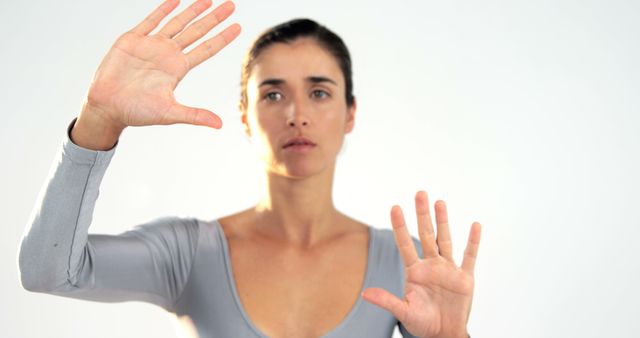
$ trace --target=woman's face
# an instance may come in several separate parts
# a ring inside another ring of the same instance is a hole
[[[247,106],[242,118],[245,128],[268,171],[292,178],[303,178],[315,175],[327,169],[333,170],[336,158],[342,146],[345,134],[350,132],[354,125],[355,103],[349,108],[346,103],[344,77],[338,64],[334,57],[312,38],[301,38],[289,43],[276,43],[266,48],[256,59],[247,82]]]

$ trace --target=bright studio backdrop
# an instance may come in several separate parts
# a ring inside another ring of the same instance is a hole
[[[456,256],[459,263],[471,223],[479,220],[484,226],[476,273],[476,290],[469,328],[473,337],[636,337],[640,329],[638,313],[640,274],[637,244],[640,237],[637,193],[640,186],[640,95],[639,2],[614,0],[580,1],[299,1],[287,0],[259,1],[237,0],[237,11],[230,20],[242,23],[244,32],[232,45],[191,72],[178,87],[177,96],[184,104],[205,107],[221,115],[225,125],[222,131],[183,125],[126,129],[103,182],[91,233],[120,233],[134,225],[164,215],[194,216],[209,219],[233,212],[256,202],[259,172],[256,157],[242,131],[236,107],[241,57],[254,37],[269,26],[294,17],[312,17],[340,34],[352,51],[358,111],[356,125],[339,160],[335,185],[335,205],[350,215],[378,227],[390,227],[388,212],[393,203],[402,205],[409,216],[413,214],[412,196],[420,188],[428,191],[432,202],[441,198],[448,203]],[[0,24],[3,40],[0,56],[2,117],[0,140],[4,146],[0,174],[0,204],[4,221],[0,238],[1,297],[0,322],[3,337],[178,337],[166,312],[152,305],[134,302],[111,304],[97,303],[26,292],[18,282],[17,251],[28,217],[70,120],[77,114],[96,67],[118,35],[132,27],[159,3],[151,0],[71,1],[1,1]],[[418,235],[411,216],[412,234]]]

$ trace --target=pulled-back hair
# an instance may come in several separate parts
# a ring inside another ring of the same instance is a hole
[[[250,49],[245,56],[242,66],[241,81],[241,91],[240,106],[243,111],[247,108],[247,83],[255,61],[264,49],[275,43],[289,43],[299,38],[313,38],[335,58],[343,74],[345,82],[345,95],[347,106],[350,107],[354,104],[351,58],[349,52],[345,44],[339,36],[325,27],[312,20],[303,18],[301,19],[294,19],[280,24],[269,29],[261,34],[254,42]]]

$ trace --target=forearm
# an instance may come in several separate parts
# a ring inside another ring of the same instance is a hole
[[[19,254],[19,265],[22,283],[25,288],[34,291],[50,291],[67,283],[73,283],[78,266],[84,257],[88,233],[100,183],[115,149],[108,152],[96,151],[81,148],[74,144],[67,138],[53,164],[48,177],[38,197],[23,237]]]

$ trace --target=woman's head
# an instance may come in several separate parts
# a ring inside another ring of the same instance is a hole
[[[337,155],[341,149],[345,134],[353,129],[356,104],[352,93],[351,62],[347,48],[338,36],[311,20],[302,19],[290,21],[275,27],[262,34],[255,42],[245,58],[242,76],[242,92],[240,107],[246,132],[251,138],[268,170],[283,176],[301,178],[312,176],[333,168]]]
[[[256,60],[265,49],[276,43],[290,43],[299,38],[310,38],[314,40],[331,54],[335,59],[341,69],[345,84],[345,99],[348,106],[352,106],[354,102],[351,59],[347,47],[339,36],[325,27],[310,19],[294,19],[275,26],[262,33],[254,42],[245,56],[242,67],[241,80],[241,89],[240,108],[243,112],[247,106],[247,83]]]

